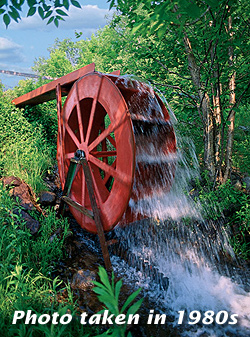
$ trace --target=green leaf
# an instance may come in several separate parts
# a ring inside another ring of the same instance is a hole
[[[59,15],[64,16],[68,16],[68,14],[63,11],[59,9],[56,10],[56,11]]]
[[[55,26],[58,28],[59,24],[59,22],[57,18],[55,18],[54,21]]]
[[[37,4],[37,1],[35,0],[28,0],[27,2],[29,7],[32,7]]]
[[[38,7],[38,12],[41,18],[44,19],[44,11],[42,7]]]
[[[0,15],[4,13],[5,11],[5,9],[0,9]]]
[[[160,40],[165,34],[166,32],[166,27],[167,26],[163,25],[157,30],[157,35]]]
[[[60,0],[55,0],[54,5],[55,9],[56,8],[64,6],[60,3]]]
[[[57,15],[56,17],[58,20],[65,21],[65,19],[60,16]]]
[[[48,20],[47,25],[53,22],[54,21],[54,17],[52,17]]]
[[[112,289],[110,284],[108,275],[106,271],[103,267],[99,267],[99,271],[98,273],[100,277],[101,282],[108,288],[106,289],[110,289],[109,290],[112,294]]]
[[[112,1],[109,0],[108,3],[110,1],[109,11],[111,9],[112,9],[115,3],[115,0],[110,0]]]
[[[211,7],[215,7],[219,6],[219,4],[218,0],[205,0],[206,3]]]
[[[110,294],[108,292],[103,289],[95,287],[94,289],[93,287],[93,291],[97,294],[107,296],[111,297],[110,296]]]
[[[67,0],[63,0],[63,5],[68,11],[69,7],[69,1]]]
[[[20,19],[19,13],[18,15],[14,12],[8,12],[8,13],[12,19],[16,22],[18,22],[19,17]]]
[[[74,0],[70,0],[72,5],[78,8],[81,8],[81,6],[78,1]]]
[[[7,5],[7,1],[5,0],[0,0],[0,8],[6,5]]]
[[[193,3],[189,5],[186,8],[187,14],[193,18],[198,18],[201,14],[200,8],[195,4]]]
[[[13,13],[16,17],[20,19],[20,15],[18,11],[17,11],[15,7],[11,6],[10,7],[10,8]]]
[[[21,10],[21,7],[18,1],[16,0],[11,0],[11,2],[13,5],[15,9]]]
[[[54,12],[51,10],[49,11],[48,11],[44,17],[44,19],[48,18],[50,16],[52,16],[50,15]]]
[[[121,313],[123,313],[126,309],[132,302],[137,296],[140,293],[141,289],[140,287],[139,289],[135,291],[135,292],[130,295],[124,304],[121,310]]]
[[[140,24],[134,26],[132,30],[132,34],[135,34],[137,31],[138,30],[142,27],[143,23],[142,21]]]
[[[139,300],[130,307],[127,312],[127,317],[129,317],[129,315],[134,315],[139,309],[143,301],[143,298],[142,298]]]
[[[50,10],[51,6],[47,6],[44,2],[43,7],[46,12],[48,12]]]
[[[118,302],[119,296],[122,285],[122,281],[120,280],[116,283],[115,288],[115,297],[118,304]]]
[[[10,18],[8,14],[4,14],[3,19],[4,22],[6,26],[7,28],[10,22]]]
[[[27,17],[32,16],[35,14],[36,10],[36,8],[35,7],[31,7],[28,12],[27,15]]]

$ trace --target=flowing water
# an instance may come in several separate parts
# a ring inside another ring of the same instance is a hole
[[[229,243],[223,219],[212,221],[204,220],[205,209],[198,200],[194,201],[188,192],[193,188],[189,183],[199,178],[199,167],[192,142],[188,139],[182,137],[177,134],[177,153],[168,154],[163,151],[159,151],[157,137],[168,130],[168,125],[154,128],[151,120],[145,128],[146,122],[142,119],[145,115],[145,106],[135,95],[135,102],[130,101],[130,110],[134,111],[135,125],[140,132],[136,135],[136,147],[137,173],[141,162],[144,169],[147,165],[154,168],[154,174],[159,178],[152,180],[152,192],[142,198],[135,190],[128,205],[134,214],[143,214],[147,219],[142,220],[123,228],[115,228],[115,234],[119,242],[113,251],[111,258],[113,267],[117,275],[123,277],[126,284],[135,288],[141,287],[145,298],[150,300],[140,309],[146,319],[152,309],[155,313],[166,314],[167,318],[165,324],[144,324],[144,328],[136,335],[141,337],[182,336],[216,337],[225,336],[237,337],[250,336],[250,282],[246,274],[246,270],[237,264],[233,251]],[[77,226],[77,246],[81,247],[83,242],[96,257],[95,245],[97,243],[85,234],[81,234]],[[136,84],[131,82],[129,77],[121,80],[122,88],[130,87]],[[80,254],[82,248],[78,249],[81,263],[96,264],[87,261],[86,253]],[[208,311],[213,311],[212,323],[208,325],[204,318]],[[138,84],[143,98],[144,89],[153,95],[153,91]],[[147,106],[152,103],[152,109],[158,109],[153,99],[147,101]],[[236,313],[237,324],[229,324]],[[162,187],[172,185],[171,189],[165,193]],[[149,131],[152,142],[147,142]],[[146,116],[150,119],[150,111],[146,111]],[[134,185],[140,188],[141,180]],[[225,317],[227,323],[221,324]],[[153,135],[154,129],[158,136]],[[160,184],[157,189],[157,179]]]
[[[199,177],[198,164],[193,145],[189,140],[178,137],[178,148],[177,155],[173,159],[173,154],[161,156],[156,152],[154,156],[151,151],[137,154],[137,162],[159,163],[177,161],[174,182],[170,192],[162,193],[158,190],[152,195],[136,200],[131,199],[129,205],[134,213],[143,214],[152,219],[140,221],[125,228],[116,228],[116,234],[119,239],[121,251],[126,252],[126,262],[115,256],[112,257],[112,263],[117,274],[124,276],[124,280],[129,284],[133,283],[143,288],[147,295],[152,298],[155,304],[154,310],[172,316],[172,326],[178,326],[178,320],[181,315],[180,311],[185,311],[185,315],[181,324],[181,336],[250,336],[250,284],[243,272],[239,275],[240,268],[237,264],[233,251],[228,241],[227,233],[223,225],[223,218],[219,221],[207,221],[203,219],[204,209],[198,201],[194,201],[188,194],[190,181]],[[207,324],[202,319],[207,311],[214,311],[213,323]],[[230,316],[237,314],[237,324],[229,324]],[[157,270],[156,275],[160,275],[157,280],[152,280],[151,271]],[[200,312],[201,320],[196,324],[191,324]],[[225,324],[220,324],[222,319],[228,312],[229,316]],[[162,174],[162,179],[169,179],[169,173],[166,177]],[[191,316],[187,316],[193,311],[198,311]],[[185,153],[182,149],[188,149]]]

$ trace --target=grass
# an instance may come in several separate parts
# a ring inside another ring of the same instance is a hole
[[[42,178],[46,172],[51,166],[53,162],[51,149],[48,145],[44,132],[41,126],[37,125],[35,127],[25,119],[23,112],[12,105],[9,98],[0,93],[0,176],[11,175],[17,176],[27,182],[38,194],[45,186]]]
[[[32,215],[40,224],[39,232],[33,237],[26,227],[20,213],[21,209],[10,196],[0,182],[0,336],[10,337],[19,336],[30,336],[35,337],[46,336],[50,337],[57,336],[88,336],[90,331],[93,334],[97,330],[84,327],[77,323],[66,325],[26,325],[22,322],[16,325],[12,325],[12,319],[15,310],[31,310],[39,314],[58,312],[62,314],[67,311],[75,314],[77,305],[73,301],[73,297],[69,285],[63,285],[60,279],[51,279],[51,273],[55,267],[56,261],[64,256],[64,242],[69,230],[68,220],[56,218],[54,209],[46,209],[46,216],[33,211]],[[0,177],[13,175],[22,179],[32,187],[33,191],[37,194],[46,187],[43,178],[55,163],[57,118],[55,118],[55,110],[53,104],[33,111],[30,109],[22,110],[15,108],[11,102],[14,92],[0,92]],[[68,297],[59,301],[60,292],[66,286]],[[33,89],[29,80],[26,90],[28,91]],[[48,113],[41,115],[44,108]],[[51,123],[52,130],[48,128]],[[24,86],[21,90],[26,91]]]

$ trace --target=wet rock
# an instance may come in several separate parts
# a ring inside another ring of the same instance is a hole
[[[12,212],[20,217],[21,218],[17,219],[17,222],[24,221],[25,223],[26,228],[30,230],[31,234],[33,235],[37,233],[40,227],[40,225],[38,221],[34,219],[27,213],[23,210],[21,210],[17,209],[19,210],[15,210]]]
[[[74,289],[79,289],[85,291],[92,289],[94,285],[93,285],[92,281],[95,281],[96,279],[96,273],[93,271],[88,270],[84,270],[80,269],[74,274],[72,279],[71,286]]]
[[[10,195],[13,197],[18,199],[22,207],[27,210],[32,210],[34,209],[34,205],[32,201],[32,197],[30,191],[30,189],[27,184],[23,183],[21,183],[21,185],[15,187],[10,191]]]
[[[18,178],[14,176],[7,176],[9,177],[5,177],[1,179],[2,182],[4,187],[7,187],[20,186],[22,183],[21,179]]]
[[[250,191],[250,177],[249,176],[245,176],[242,181],[244,181],[242,182],[246,184],[246,189],[249,193]]]
[[[46,206],[53,205],[55,203],[56,199],[56,194],[52,192],[46,191],[42,191],[39,198],[39,201],[41,205]]]

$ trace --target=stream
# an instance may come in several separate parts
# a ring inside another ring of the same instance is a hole
[[[195,201],[187,194],[182,191],[190,189],[188,182],[192,179],[198,177],[197,162],[190,168],[187,158],[179,153],[179,163],[175,175],[175,182],[170,193],[153,195],[135,204],[130,204],[131,208],[147,215],[147,219],[139,221],[123,228],[118,228],[105,236],[111,243],[110,247],[111,261],[116,277],[122,277],[124,286],[122,292],[122,302],[136,289],[142,288],[141,294],[144,298],[143,304],[139,311],[140,317],[140,323],[131,328],[132,335],[149,337],[174,336],[220,337],[225,336],[237,337],[250,336],[250,274],[248,266],[238,262],[229,243],[227,230],[224,226],[224,219],[220,218],[215,221],[203,219],[203,209],[199,202]],[[95,279],[99,264],[103,264],[97,237],[81,229],[71,216],[70,220],[72,235],[67,244],[68,258],[59,264],[57,273],[66,281],[70,280],[72,288],[79,303],[79,310],[94,314],[101,308],[97,303],[96,298],[91,290],[90,282]],[[162,322],[148,324],[149,313],[164,315]],[[189,145],[189,155],[194,156],[194,149]]]

